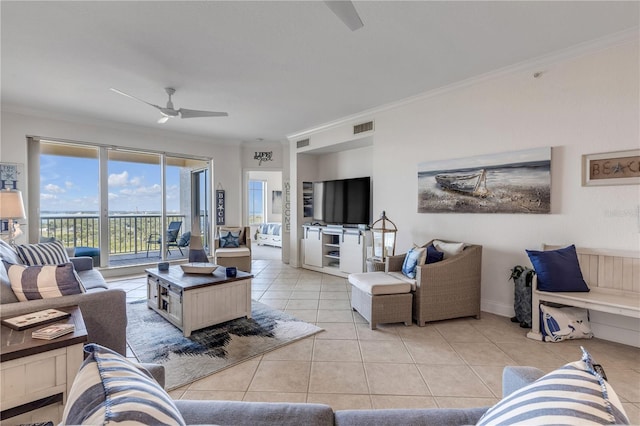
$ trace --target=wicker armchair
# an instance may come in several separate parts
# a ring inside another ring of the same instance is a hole
[[[216,264],[227,267],[235,266],[239,270],[251,273],[251,262],[252,258],[251,253],[250,227],[231,227],[223,226],[219,227],[215,241],[215,250],[214,252]],[[240,231],[239,243],[239,247],[225,248],[220,248],[220,234],[222,230]]]
[[[419,326],[423,326],[428,322],[468,316],[480,317],[482,245],[467,245],[461,253],[442,261],[417,267],[416,280],[416,289],[413,296],[413,317]],[[401,271],[405,254],[387,257],[386,272]],[[427,245],[432,244],[431,240]]]

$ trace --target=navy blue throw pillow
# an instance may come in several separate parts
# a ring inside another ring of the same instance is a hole
[[[537,275],[538,290],[552,292],[588,292],[589,288],[584,280],[578,261],[575,246],[572,245],[562,249],[543,251],[526,250],[532,264]]]
[[[427,251],[426,264],[435,263],[443,260],[444,254],[444,253],[437,250],[433,244],[431,244],[427,247]]]

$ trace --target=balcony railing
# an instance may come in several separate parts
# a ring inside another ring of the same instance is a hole
[[[148,239],[158,238],[166,232],[169,221],[182,221],[183,223],[180,233],[185,233],[185,215],[168,215],[166,225],[161,224],[161,215],[114,215],[108,217],[109,225],[109,254],[134,254],[146,252]],[[54,237],[62,242],[66,247],[99,247],[99,217],[95,215],[74,215],[70,216],[41,216],[40,233],[42,237]]]

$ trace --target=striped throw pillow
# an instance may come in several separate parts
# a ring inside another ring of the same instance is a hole
[[[538,425],[561,424],[565,425],[606,424],[629,424],[629,420],[616,393],[600,373],[594,369],[592,358],[583,347],[583,360],[568,364],[544,376],[533,383],[520,389],[508,396],[488,410],[479,421],[477,425],[506,425],[515,424]]]
[[[114,424],[118,423],[156,425],[185,425],[184,420],[170,397],[151,376],[147,371],[136,366],[116,352],[96,344],[89,344],[84,347],[88,355],[77,374],[71,388],[65,407],[61,424]]]
[[[4,262],[4,265],[8,275],[11,287],[18,300],[22,301],[51,298],[83,293],[85,290],[71,263],[66,263],[58,265],[39,265],[29,266]]]
[[[63,245],[60,241],[53,241],[55,242],[21,245],[17,245],[16,250],[20,258],[25,265],[56,265],[71,262]]]

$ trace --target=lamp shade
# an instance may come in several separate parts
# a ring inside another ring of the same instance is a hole
[[[26,218],[22,196],[21,192],[16,190],[4,190],[0,190],[0,218],[5,219],[22,219]]]
[[[373,258],[385,262],[386,257],[395,255],[395,251],[397,227],[393,222],[386,217],[385,211],[383,211],[380,219],[372,224],[371,228],[373,236]]]

